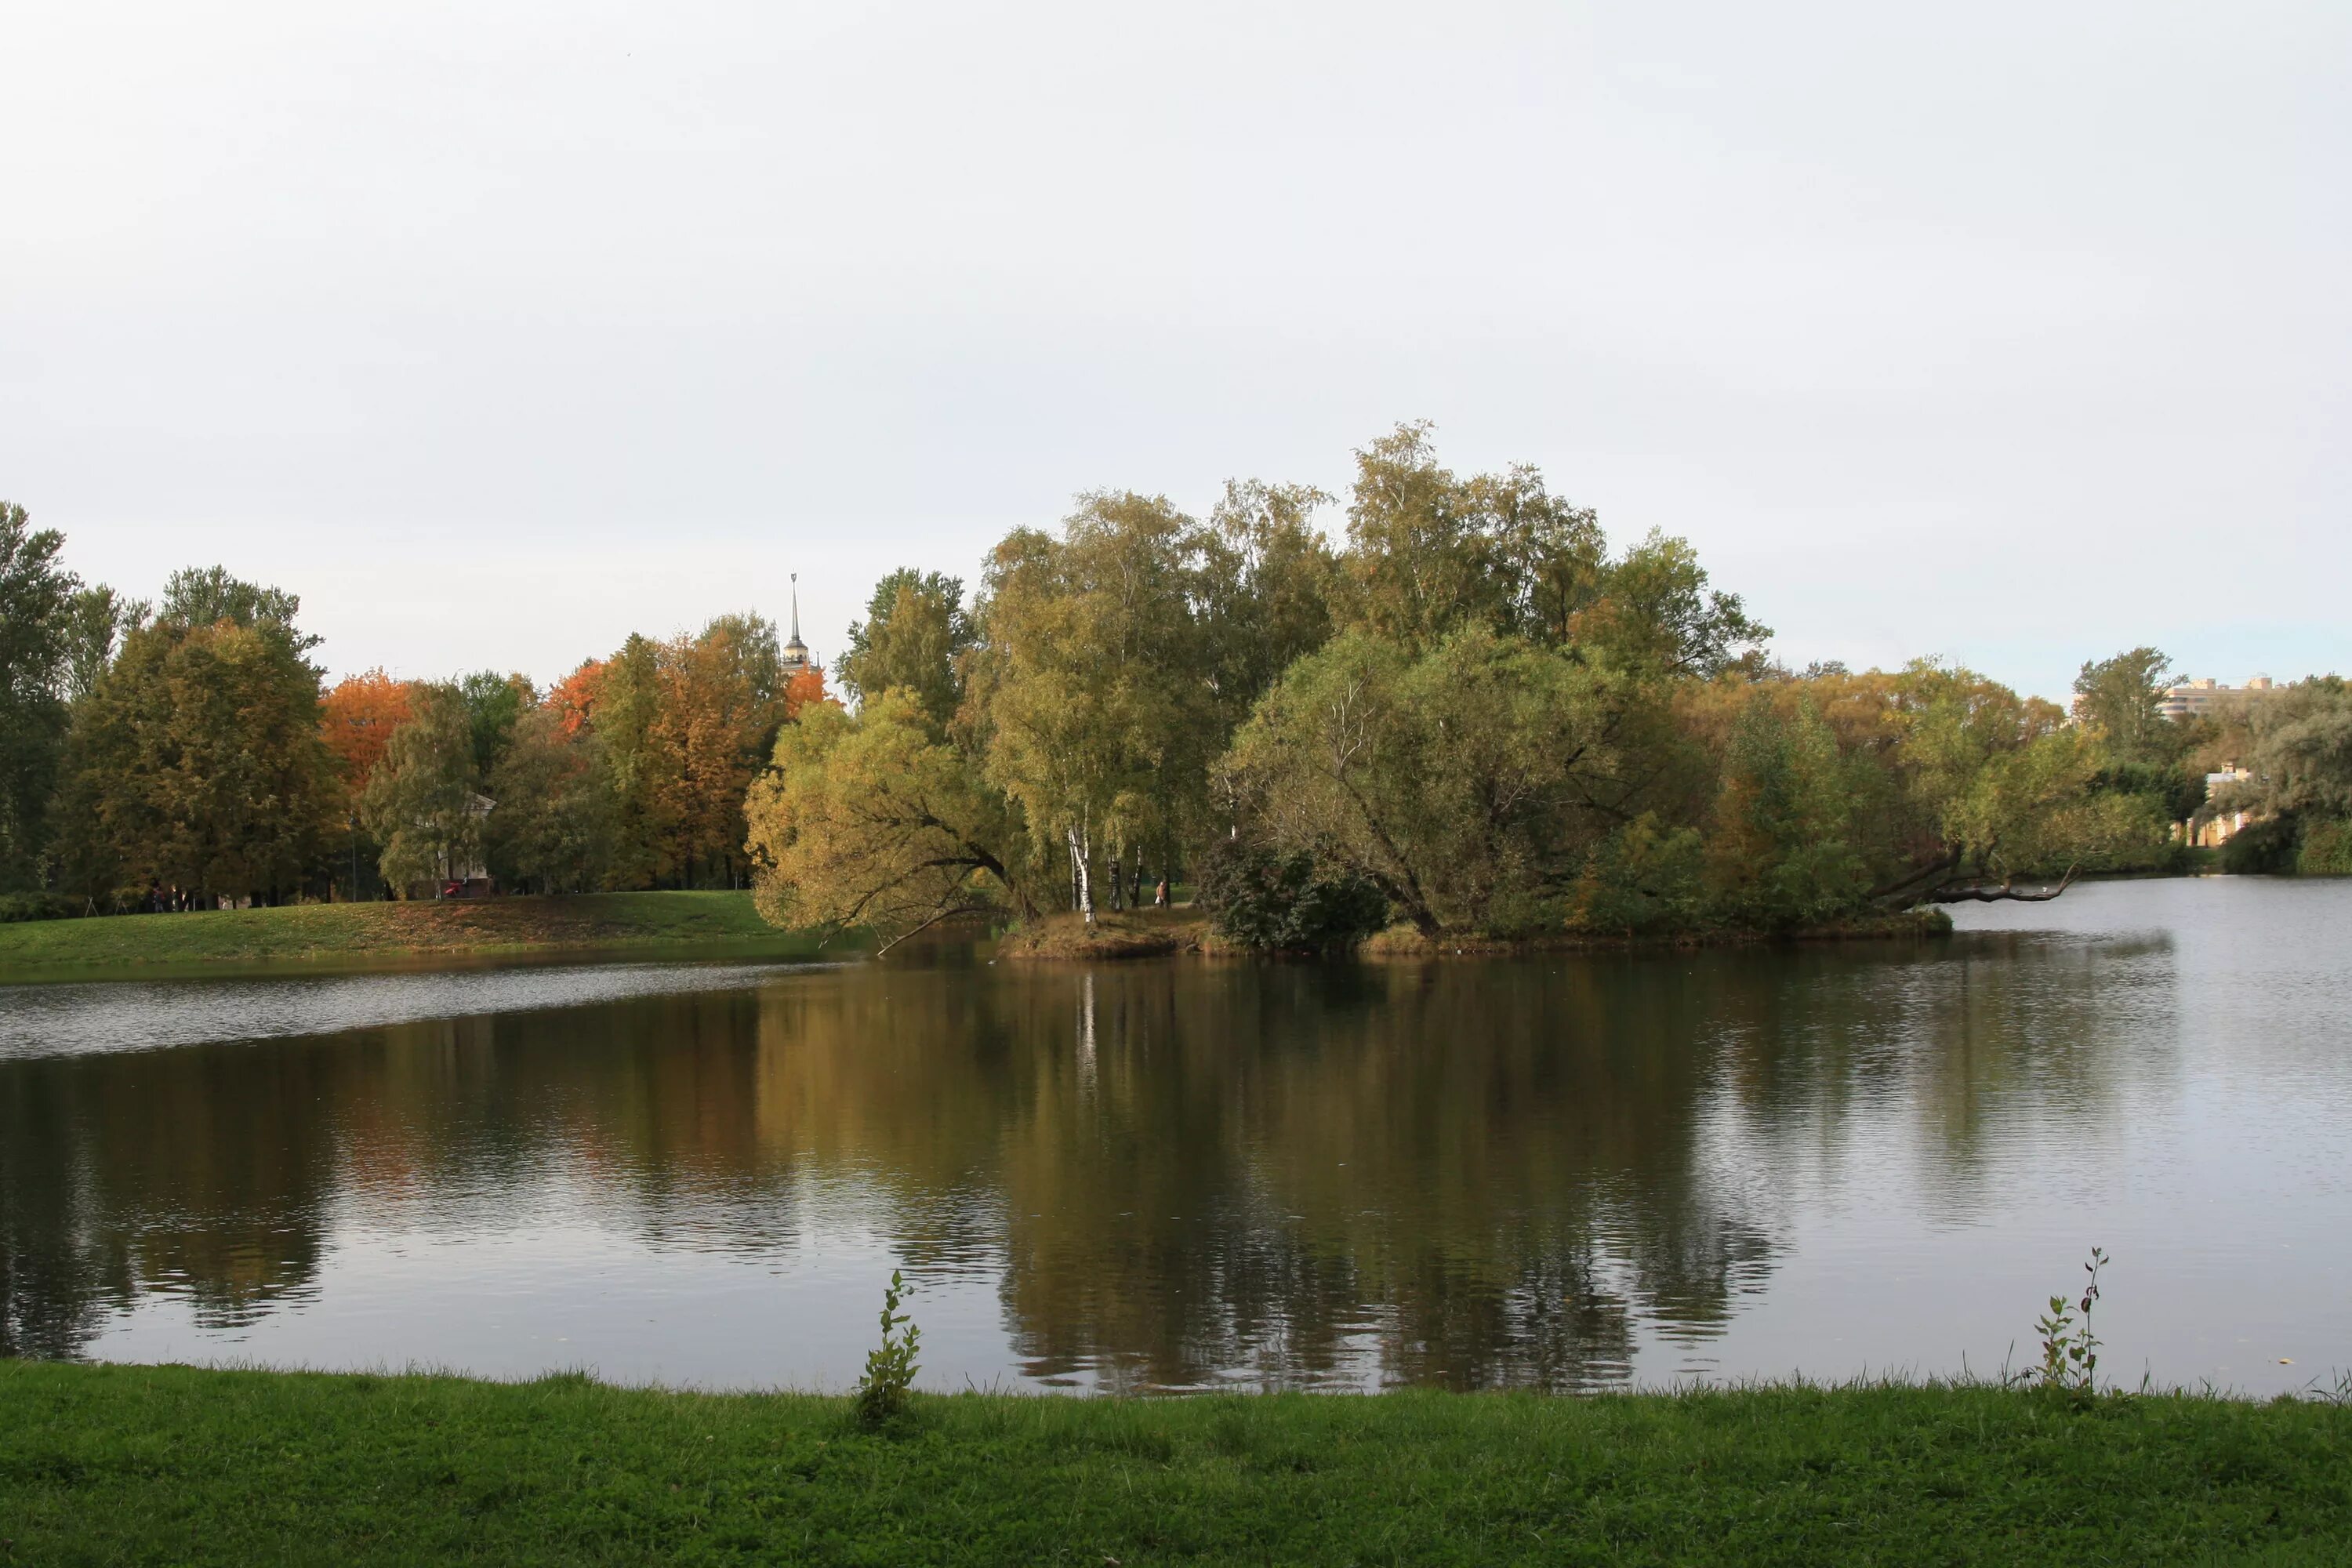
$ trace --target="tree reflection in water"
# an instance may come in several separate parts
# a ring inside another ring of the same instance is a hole
[[[909,1269],[993,1273],[1014,1363],[1029,1378],[1153,1389],[1215,1384],[1590,1387],[1626,1379],[1643,1334],[1703,1343],[1766,1281],[1788,1225],[1787,1187],[1835,1156],[1841,1122],[1891,1096],[1912,1109],[1937,1201],[1965,1210],[1982,1142],[2008,1119],[2060,1116],[2086,1138],[2112,1113],[2117,1040],[2147,1042],[2163,999],[2136,1006],[2100,980],[2116,948],[1979,942],[1928,951],[1736,953],[1406,964],[1150,963],[1075,972],[950,962],[793,973],[755,989],[661,996],[335,1036],[0,1064],[0,1354],[69,1355],[143,1293],[184,1295],[202,1325],[229,1326],[302,1301],[339,1227],[396,1215],[402,1227],[463,1237],[532,1223],[531,1195],[557,1182],[602,1223],[656,1248],[799,1257],[808,1194],[852,1199]]]

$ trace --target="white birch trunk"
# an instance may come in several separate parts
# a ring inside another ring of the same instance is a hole
[[[1085,925],[1090,926],[1095,923],[1095,911],[1091,889],[1087,837],[1076,825],[1073,823],[1067,829],[1068,845],[1072,858],[1079,907]]]

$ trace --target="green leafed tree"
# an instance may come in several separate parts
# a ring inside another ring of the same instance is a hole
[[[2073,685],[2080,718],[2101,737],[2115,763],[2125,764],[2161,764],[2177,763],[2186,748],[2183,731],[2162,715],[2159,706],[2173,678],[2168,657],[2154,647],[2142,647],[2083,665]]]
[[[511,889],[566,893],[593,891],[607,884],[618,795],[601,739],[593,732],[569,733],[557,710],[535,705],[520,714],[487,788],[495,804],[484,826],[487,863],[504,886]]]
[[[120,887],[155,884],[200,895],[276,900],[304,884],[320,854],[329,818],[340,818],[334,766],[320,733],[320,672],[303,655],[316,641],[299,630],[294,595],[237,582],[216,570],[176,574],[156,620],[129,632],[112,666],[75,710],[62,788],[64,863],[73,889],[97,899]]]
[[[1348,513],[1346,619],[1359,628],[1422,651],[1466,626],[1555,644],[1567,640],[1574,616],[1601,595],[1606,547],[1596,514],[1549,493],[1540,474],[1529,466],[1464,479],[1438,464],[1427,422],[1403,425],[1357,453],[1357,473]]]
[[[1035,913],[1024,859],[1026,836],[1017,809],[965,753],[940,736],[914,692],[892,687],[854,714],[834,704],[812,705],[779,734],[772,767],[753,783],[746,808],[757,905],[773,924],[835,931],[869,929],[886,946],[957,912],[1007,906],[1023,914]]]
[[[1558,922],[1593,847],[1616,826],[1637,815],[1675,742],[1658,692],[1538,645],[1473,627],[1457,632],[1421,656],[1400,642],[1358,631],[1297,663],[1262,703],[1223,764],[1243,818],[1236,831],[1370,879],[1400,914],[1426,933],[1459,931],[1525,931]]]
[[[1103,892],[1114,907],[1132,895],[1147,857],[1164,867],[1206,816],[1208,767],[1223,741],[1201,612],[1202,563],[1213,536],[1162,499],[1105,491],[1085,497],[1059,536],[1019,530],[1001,544],[992,561],[982,617],[985,655],[971,667],[982,686],[967,730],[994,784],[1019,803],[1040,849],[1063,852],[1070,868],[1071,903],[1089,918]],[[1106,863],[1114,874],[1099,891],[1096,882]]]
[[[361,800],[361,816],[371,837],[382,847],[379,865],[386,885],[401,890],[463,877],[481,858],[485,820],[471,711],[465,691],[456,683],[427,683],[414,689],[412,719],[394,731]]]
[[[0,892],[33,884],[47,846],[46,821],[68,719],[63,692],[69,652],[75,580],[57,563],[64,538],[54,530],[33,530],[24,507],[0,501]]]
[[[861,702],[894,689],[910,694],[919,710],[943,732],[962,702],[965,657],[975,640],[974,625],[963,606],[963,583],[953,576],[901,567],[877,582],[864,619],[850,623],[847,647],[835,667],[845,693]]]

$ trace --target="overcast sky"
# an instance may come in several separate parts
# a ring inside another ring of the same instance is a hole
[[[1855,4],[936,5],[709,3],[74,4],[0,8],[0,492],[64,532],[77,571],[148,595],[174,565],[209,562],[299,592],[331,668],[431,675],[488,666],[551,678],[637,630],[666,635],[746,605],[781,617],[797,570],[807,637],[828,661],[877,574],[909,563],[966,574],[1008,526],[1055,522],[1079,489],[1132,487],[1203,513],[1228,475],[1346,485],[1353,449],[1399,420],[1427,417],[1459,470],[1530,460],[1625,542],[1654,526],[1689,537],[1796,663],[1944,655],[2054,696],[2084,658],[2152,641],[2194,675],[2352,671],[2347,369],[2352,366],[2352,5]]]

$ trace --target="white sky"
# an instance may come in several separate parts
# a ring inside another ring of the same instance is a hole
[[[875,577],[901,563],[964,572],[1009,525],[1055,521],[1080,489],[1129,486],[1203,512],[1228,474],[1345,485],[1351,449],[1402,418],[1430,417],[1457,469],[1530,459],[1624,542],[1654,525],[1690,537],[1797,662],[1944,654],[2053,696],[2083,659],[2147,640],[2223,679],[2351,668],[2347,366],[2352,366],[2352,5],[2228,4],[1217,5],[299,4],[0,3],[0,492],[61,530],[83,574],[150,595],[174,565],[210,562],[299,592],[333,670],[519,668],[544,680],[639,629],[664,635],[748,604],[782,617],[796,569],[808,638],[829,661]]]

